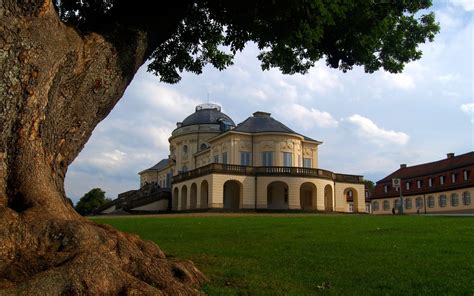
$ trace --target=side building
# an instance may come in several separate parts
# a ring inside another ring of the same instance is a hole
[[[474,213],[474,206],[472,202],[472,197],[474,194],[474,152],[469,152],[455,157],[454,153],[448,153],[447,158],[437,161],[413,166],[409,166],[402,164],[400,168],[378,182],[371,197],[371,212],[374,214],[391,214],[393,210],[398,211],[400,204],[400,192],[392,186],[392,178],[401,178],[401,184],[400,188],[403,198],[403,212],[408,213]]]
[[[171,203],[169,208],[174,211],[205,209],[302,210],[334,211],[341,212],[366,212],[365,193],[362,176],[341,174],[318,168],[318,152],[321,142],[297,133],[272,117],[270,113],[257,112],[236,126],[231,118],[222,112],[219,106],[211,104],[203,104],[196,107],[195,112],[179,123],[169,139],[170,146],[169,157],[160,161],[154,166],[139,173],[141,186],[152,183],[171,191]]]

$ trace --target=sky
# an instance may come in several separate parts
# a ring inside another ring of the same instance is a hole
[[[232,66],[222,72],[207,66],[200,76],[184,72],[180,83],[173,85],[161,83],[158,78],[146,72],[146,66],[141,68],[119,102],[106,119],[97,126],[85,147],[69,168],[65,180],[66,194],[75,202],[92,188],[101,187],[109,198],[116,198],[118,193],[139,188],[139,172],[152,166],[169,155],[168,139],[176,124],[194,112],[196,105],[208,102],[219,104],[223,112],[230,116],[237,125],[257,111],[265,111],[295,131],[323,142],[319,149],[319,167],[339,173],[360,175],[375,182],[397,169],[403,162],[409,166],[442,159],[450,152],[461,154],[474,150],[474,49],[474,1],[470,0],[434,1],[433,10],[442,29],[433,42],[421,45],[423,56],[420,60],[407,64],[402,74],[392,74],[382,71],[367,75],[360,66],[346,73],[328,68],[322,60],[305,75],[283,75],[276,69],[262,71],[257,57],[258,51],[254,44],[249,44],[244,51],[237,55]]]

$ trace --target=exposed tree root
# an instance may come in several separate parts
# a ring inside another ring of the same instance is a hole
[[[141,239],[136,235],[120,232],[107,225],[98,225],[85,219],[75,220],[59,220],[33,212],[19,214],[8,208],[0,207],[0,294],[5,295],[171,295],[199,295],[198,285],[206,281],[205,276],[195,268],[191,261],[176,261],[168,259],[155,243]]]

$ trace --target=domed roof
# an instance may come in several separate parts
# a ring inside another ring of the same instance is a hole
[[[226,125],[235,126],[235,124],[231,118],[225,114],[221,112],[220,106],[212,104],[201,104],[196,107],[195,112],[184,119],[179,127],[194,125],[205,124],[218,124],[225,123]]]
[[[233,131],[249,133],[280,133],[293,134],[298,135],[303,137],[305,141],[323,143],[300,134],[294,131],[279,121],[273,118],[270,113],[258,111],[254,113],[253,112],[253,116],[248,118],[244,121],[238,124],[233,130]]]

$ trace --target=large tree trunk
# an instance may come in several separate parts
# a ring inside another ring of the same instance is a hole
[[[61,22],[50,0],[36,1],[5,0],[0,2],[0,176],[0,294],[166,294],[196,294],[195,285],[204,281],[204,276],[188,261],[170,261],[154,243],[141,240],[136,236],[119,232],[109,227],[97,225],[79,216],[65,199],[63,180],[68,166],[80,152],[95,127],[113,108],[138,69],[145,62],[149,48],[147,36],[144,32],[124,33],[126,40],[121,47],[96,33],[82,34]]]

